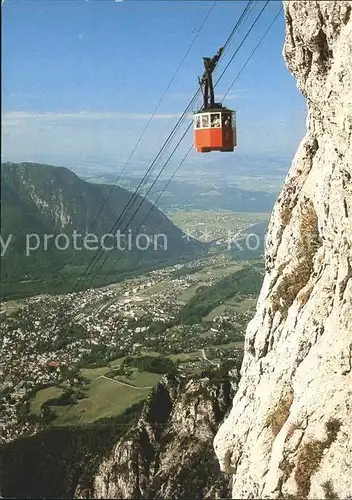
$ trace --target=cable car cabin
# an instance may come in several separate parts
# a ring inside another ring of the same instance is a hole
[[[194,114],[194,142],[197,152],[203,153],[213,151],[232,152],[237,144],[236,129],[236,113],[226,108],[220,107],[222,108],[204,109]]]
[[[213,151],[227,151],[232,152],[237,144],[236,129],[236,117],[235,112],[222,106],[222,103],[215,103],[214,87],[212,78],[212,74],[217,64],[223,53],[224,47],[221,47],[216,55],[211,58],[207,57],[203,57],[205,71],[202,77],[198,79],[203,96],[203,106],[201,110],[194,114],[194,141],[197,152],[203,153]]]

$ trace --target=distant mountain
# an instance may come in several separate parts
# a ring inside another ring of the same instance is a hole
[[[240,237],[231,243],[230,252],[230,256],[235,260],[252,260],[264,256],[265,248],[265,241],[268,228],[268,222],[261,222],[248,227],[246,230],[242,231]]]
[[[2,298],[59,290],[68,292],[72,287],[72,282],[80,275],[100,247],[104,258],[108,252],[101,247],[110,248],[114,246],[104,267],[95,280],[96,285],[116,280],[128,274],[175,261],[175,259],[186,259],[203,250],[204,246],[195,240],[187,238],[166,216],[148,201],[139,196],[132,200],[133,194],[123,188],[85,182],[66,168],[30,163],[3,163],[1,167],[1,222],[2,250],[8,238],[12,238],[2,259]]]
[[[166,212],[171,212],[178,209],[189,210],[229,210],[237,212],[262,213],[270,213],[277,197],[277,193],[263,191],[259,189],[259,181],[253,182],[253,190],[247,190],[241,189],[230,183],[226,178],[213,182],[209,182],[209,179],[204,179],[200,176],[193,179],[193,181],[177,181],[173,180],[164,190],[166,181],[157,181],[151,193],[146,196],[150,201],[155,202],[157,206]],[[133,177],[129,177],[122,180],[120,184],[127,189],[133,189],[138,183],[138,179]],[[145,187],[145,194],[148,189],[148,184]],[[232,180],[237,178],[235,173]]]

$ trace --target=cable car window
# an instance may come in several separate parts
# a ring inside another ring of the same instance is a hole
[[[200,117],[199,115],[195,117],[195,128],[197,129],[201,128],[201,115]]]
[[[230,128],[232,125],[231,115],[229,114],[223,114],[222,119],[222,121],[223,127],[228,128]]]
[[[236,125],[236,112],[233,112],[232,115],[232,122],[234,128]]]
[[[206,115],[202,115],[202,127],[204,128],[208,128],[209,126],[209,116],[207,113]]]
[[[220,113],[212,113],[211,116],[211,127],[215,128],[219,128],[221,123],[220,120]]]

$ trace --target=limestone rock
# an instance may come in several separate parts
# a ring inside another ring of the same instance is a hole
[[[93,479],[93,485],[89,490],[80,485],[76,488],[75,498],[146,498],[150,499],[209,498],[225,498],[230,495],[231,477],[222,474],[212,446],[213,439],[220,424],[230,407],[233,395],[233,391],[230,380],[212,380],[206,377],[188,380],[182,380],[177,377],[165,376],[146,402],[138,422],[118,441],[109,455],[101,460],[98,470]]]
[[[288,67],[297,79],[298,86],[308,103],[307,132],[298,150],[271,217],[266,247],[266,275],[257,306],[257,311],[247,330],[245,354],[239,388],[234,398],[232,411],[219,430],[214,444],[222,469],[233,474],[233,498],[275,498],[292,496],[296,498],[346,498],[352,496],[352,178],[352,1],[285,1],[286,35],[284,54]]]

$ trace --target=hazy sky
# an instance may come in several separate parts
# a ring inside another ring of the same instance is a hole
[[[131,161],[131,169],[153,158],[197,89],[197,78],[203,73],[202,56],[213,56],[225,41],[247,2],[237,1],[209,1],[86,0],[5,0],[2,6],[2,117],[3,161],[35,161],[73,167],[96,165],[97,169],[118,168],[124,164],[198,30],[208,14],[208,20],[200,33]],[[224,102],[227,106],[237,110],[239,150],[225,160],[235,165],[238,158],[279,157],[291,159],[305,130],[305,103],[285,65],[282,55],[284,36],[284,20],[282,12],[265,40]],[[236,76],[241,66],[282,4],[273,0],[225,74],[217,89],[219,95],[224,94]],[[218,75],[225,66],[264,3],[259,1],[219,66]],[[205,156],[194,153],[189,157],[187,165],[200,166]],[[190,132],[176,159],[180,158],[193,140]]]

